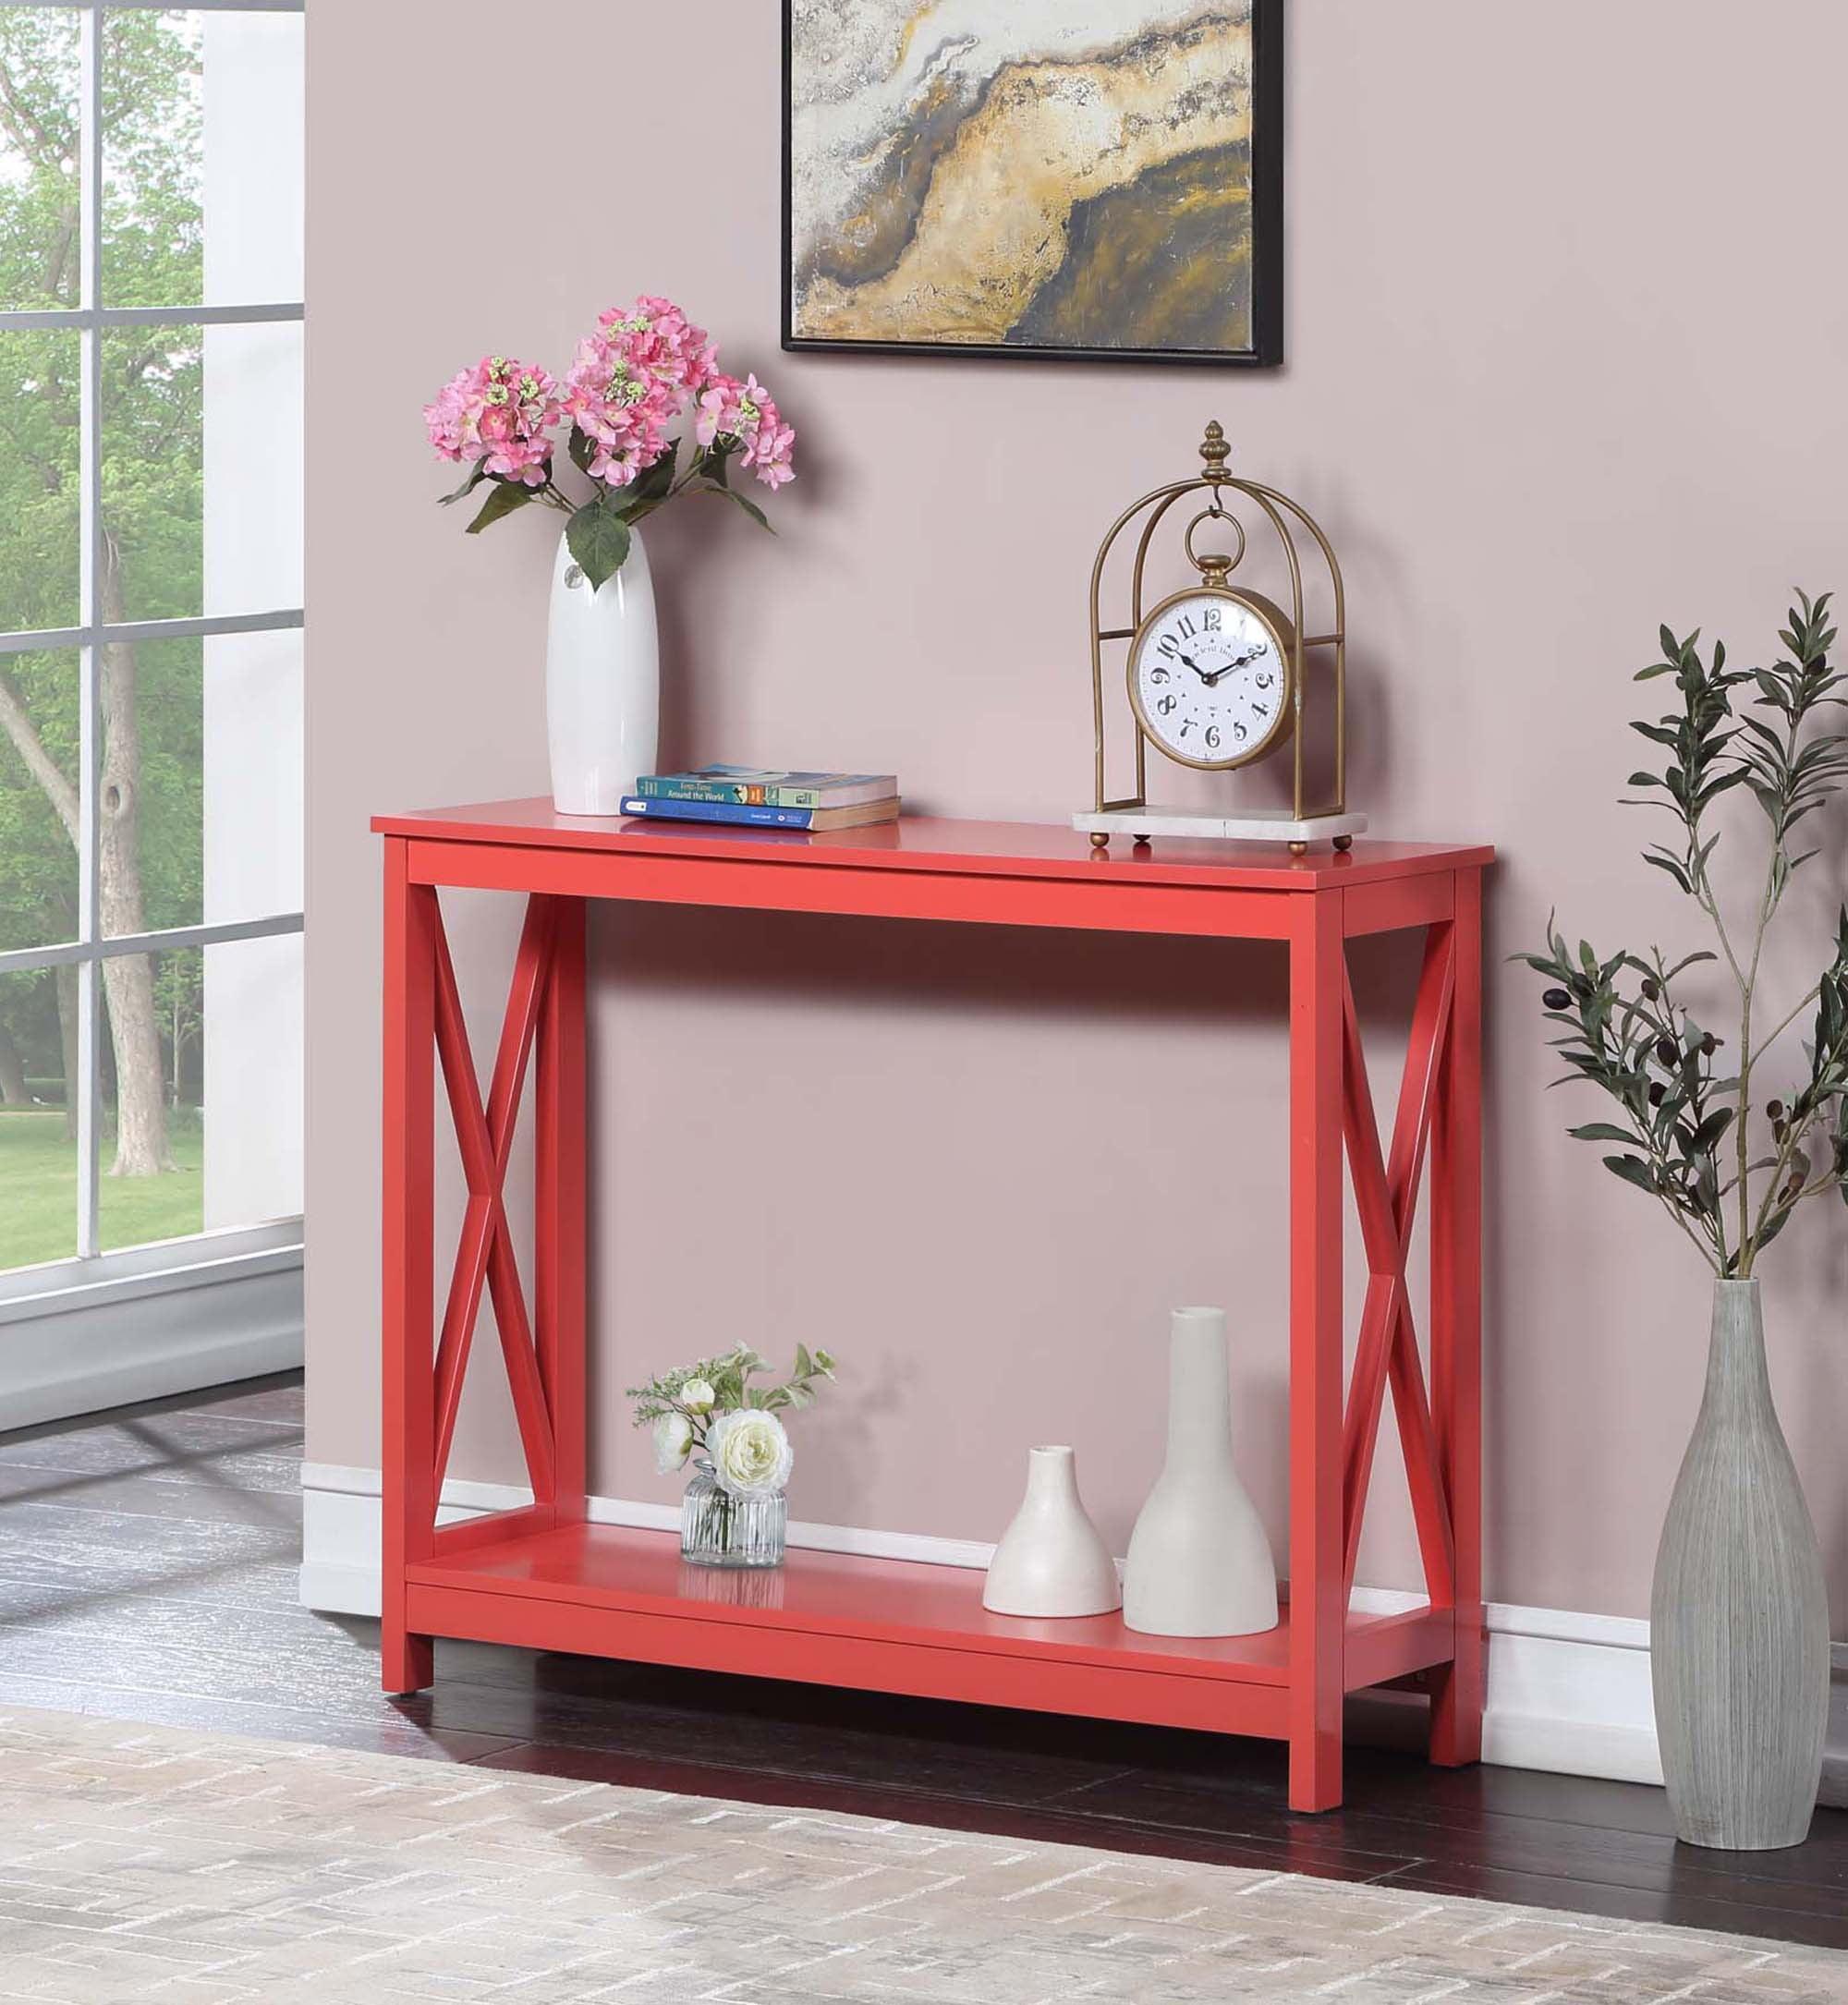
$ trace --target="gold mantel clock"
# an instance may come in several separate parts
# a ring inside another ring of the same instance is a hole
[[[1272,488],[1231,475],[1223,430],[1212,420],[1199,449],[1202,472],[1144,495],[1116,520],[1098,551],[1089,591],[1095,739],[1095,808],[1072,819],[1100,849],[1117,832],[1142,843],[1158,834],[1282,841],[1297,856],[1318,840],[1345,850],[1367,820],[1345,808],[1345,602],[1339,565],[1325,534],[1301,506]],[[1149,747],[1181,767],[1223,774],[1286,752],[1292,766],[1289,807],[1250,807],[1233,814],[1149,807],[1146,763]],[[1105,646],[1126,641],[1125,694],[1134,735],[1135,793],[1127,798],[1107,798]],[[1199,580],[1145,607],[1145,578],[1150,548],[1161,522],[1185,497],[1207,496],[1180,536],[1182,550]],[[1230,502],[1249,504],[1272,531],[1287,588],[1281,602],[1230,577],[1246,556],[1246,533]],[[1127,624],[1105,624],[1106,565],[1120,539],[1137,524]],[[1310,806],[1308,723],[1325,703],[1331,711],[1331,778],[1322,805]],[[1305,555],[1311,541],[1325,571],[1331,598],[1328,630],[1306,633]],[[1196,550],[1201,532],[1229,544],[1220,550]]]

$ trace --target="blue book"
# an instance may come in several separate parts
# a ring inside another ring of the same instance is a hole
[[[818,832],[881,823],[897,820],[900,804],[897,796],[849,806],[824,808],[793,808],[730,802],[665,798],[634,795],[624,797],[621,809],[626,816]]]
[[[888,800],[899,795],[896,776],[809,771],[780,771],[715,763],[686,772],[640,776],[635,784],[634,794],[651,798],[688,800],[810,809],[842,808]]]

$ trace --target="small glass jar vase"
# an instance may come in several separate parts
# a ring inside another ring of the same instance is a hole
[[[683,1498],[681,1558],[690,1564],[726,1569],[760,1569],[779,1567],[784,1558],[786,1525],[786,1495],[783,1491],[734,1495],[718,1483],[711,1462],[701,1459]]]

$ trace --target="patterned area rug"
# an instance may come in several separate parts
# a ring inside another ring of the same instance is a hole
[[[503,2001],[507,2005],[588,2005],[593,2000],[825,2005],[1060,2005],[1080,1999],[1172,2005],[1328,1999],[1345,2005],[1691,1999],[1697,2005],[1792,2005],[1848,1999],[1848,1955],[1306,1877],[1033,1844],[845,1817],[36,1712],[8,1711],[0,1724],[0,1998],[73,2005],[255,2005]]]

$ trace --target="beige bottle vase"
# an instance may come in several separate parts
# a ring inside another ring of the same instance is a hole
[[[1136,1523],[1125,1568],[1123,1616],[1126,1628],[1149,1634],[1179,1636],[1242,1635],[1272,1629],[1280,1620],[1275,1567],[1264,1525],[1236,1471],[1230,1431],[1230,1391],[1224,1311],[1191,1306],[1172,1312],[1169,1425],[1165,1464]]]
[[[1089,1616],[1115,1610],[1123,1599],[1115,1564],[1083,1505],[1077,1487],[1074,1449],[1065,1445],[1048,1445],[1029,1450],[1027,1481],[1022,1504],[998,1545],[985,1581],[983,1606],[991,1612],[1023,1617],[1064,1618]]]

